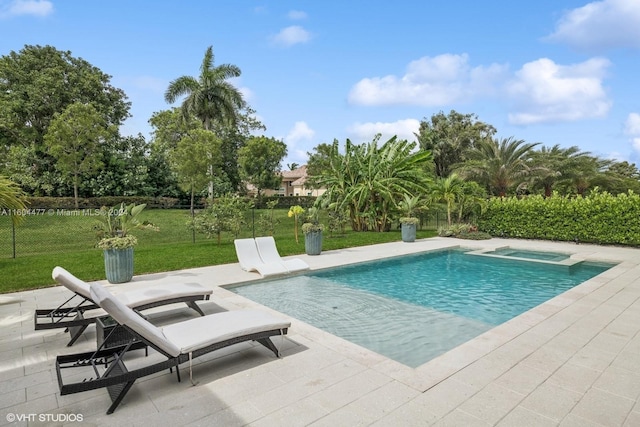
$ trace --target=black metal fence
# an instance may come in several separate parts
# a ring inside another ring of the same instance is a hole
[[[0,258],[12,258],[43,254],[94,250],[97,240],[95,227],[100,208],[65,209],[61,208],[30,208],[24,210],[11,212],[0,209]],[[189,229],[187,224],[191,219],[191,214],[188,206],[174,206],[174,209],[147,209],[143,214],[160,227],[160,232],[140,231],[135,233],[139,241],[152,244],[173,243],[191,243],[205,241],[207,237]],[[261,227],[260,219],[264,212],[252,209],[245,213],[246,225],[243,230],[243,237],[251,237],[265,232]],[[432,212],[421,219],[420,229],[435,229],[446,224],[446,215],[439,212]],[[12,215],[23,217],[23,221],[16,227],[12,220]],[[288,224],[281,225],[289,230]],[[282,224],[288,220],[281,220]]]

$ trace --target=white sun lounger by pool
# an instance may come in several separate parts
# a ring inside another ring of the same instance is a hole
[[[258,310],[236,310],[199,317],[161,327],[156,327],[135,312],[98,283],[92,283],[90,287],[91,298],[111,316],[118,324],[117,329],[122,329],[130,334],[130,342],[120,347],[106,349],[101,346],[93,352],[56,356],[56,369],[61,395],[82,392],[106,387],[113,403],[107,410],[107,415],[114,411],[137,379],[168,369],[175,368],[180,381],[179,365],[188,362],[191,377],[192,359],[224,347],[248,341],[256,341],[270,350],[278,357],[280,356],[278,349],[270,339],[274,336],[284,336],[291,324],[289,320]],[[152,359],[144,366],[140,360],[128,367],[124,355],[137,342],[141,342],[153,348],[166,357],[164,361]],[[88,378],[82,379],[82,374],[88,375]]]
[[[72,340],[66,345],[71,346],[91,323],[95,323],[97,317],[106,315],[91,298],[90,291],[90,285],[72,274],[62,267],[57,266],[53,269],[52,278],[75,294],[55,309],[36,309],[34,317],[35,329],[67,328]],[[140,311],[169,304],[183,302],[202,316],[205,315],[195,301],[209,300],[212,290],[195,283],[173,283],[128,291],[117,295],[118,299],[127,306]]]
[[[280,263],[287,269],[289,273],[305,270],[310,268],[306,262],[298,258],[288,259],[286,260],[282,259],[277,249],[274,238],[271,236],[267,236],[263,237],[255,237],[255,243],[262,261],[268,264],[275,264]]]
[[[237,255],[241,268],[246,271],[256,271],[264,277],[273,275],[286,274],[289,272],[283,263],[266,263],[260,256],[255,240],[252,238],[247,238],[245,239],[238,239],[234,240]]]

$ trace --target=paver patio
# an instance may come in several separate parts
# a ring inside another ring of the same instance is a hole
[[[315,269],[455,246],[477,249],[507,246],[520,248],[569,252],[582,259],[620,263],[615,267],[415,369],[403,365],[294,319],[287,337],[273,339],[283,355],[279,360],[259,344],[245,343],[223,349],[194,361],[193,375],[198,384],[193,387],[186,376],[180,383],[167,371],[138,380],[113,415],[104,414],[111,401],[105,389],[63,396],[59,394],[54,362],[56,355],[94,350],[96,346],[95,328],[91,326],[73,347],[65,347],[69,337],[60,330],[34,331],[33,310],[53,306],[70,296],[66,288],[57,287],[0,295],[0,425],[81,425],[324,426],[372,425],[377,426],[640,426],[640,249],[564,243],[494,239],[479,242],[434,237],[410,243],[401,242],[324,252],[319,256],[299,256]],[[109,286],[114,292],[172,282],[197,282],[214,290],[212,301],[200,304],[205,313],[249,307],[273,311],[224,289],[223,285],[260,279],[257,274],[242,271],[238,264],[223,265],[134,277],[131,283]],[[182,304],[151,310],[151,320],[161,324],[196,316]],[[146,364],[161,357],[152,350],[146,359],[142,351],[131,352],[127,364]]]

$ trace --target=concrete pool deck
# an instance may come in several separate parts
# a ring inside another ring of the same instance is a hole
[[[615,267],[415,369],[413,369],[294,319],[287,337],[273,339],[283,355],[278,359],[258,344],[245,343],[229,347],[194,360],[193,376],[198,383],[195,387],[184,377],[180,383],[166,371],[138,380],[113,415],[104,415],[111,401],[105,389],[60,396],[54,364],[56,355],[95,350],[96,342],[95,327],[91,326],[73,347],[65,347],[69,337],[62,330],[34,331],[32,314],[36,308],[51,308],[71,296],[65,288],[57,287],[0,295],[0,425],[102,425],[339,426],[371,425],[378,426],[640,426],[640,250],[580,244],[500,239],[469,241],[445,238],[431,238],[409,243],[400,242],[323,252],[320,256],[299,256],[316,269],[456,246],[472,249],[504,247],[572,253],[574,259],[620,263]],[[196,282],[213,289],[212,301],[199,304],[206,313],[252,307],[273,311],[222,288],[226,285],[260,279],[259,274],[243,272],[237,263],[140,276],[129,283],[109,286],[115,292],[162,283]],[[195,316],[194,311],[175,305],[148,311],[154,323],[164,324]],[[146,359],[142,351],[131,352],[127,363],[144,365],[161,358],[153,349]]]

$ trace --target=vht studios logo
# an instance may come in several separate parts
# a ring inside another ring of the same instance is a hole
[[[11,423],[16,422],[53,422],[57,423],[78,422],[83,422],[83,414],[53,414],[49,413],[43,414],[26,414],[8,413],[6,416],[6,420]]]

